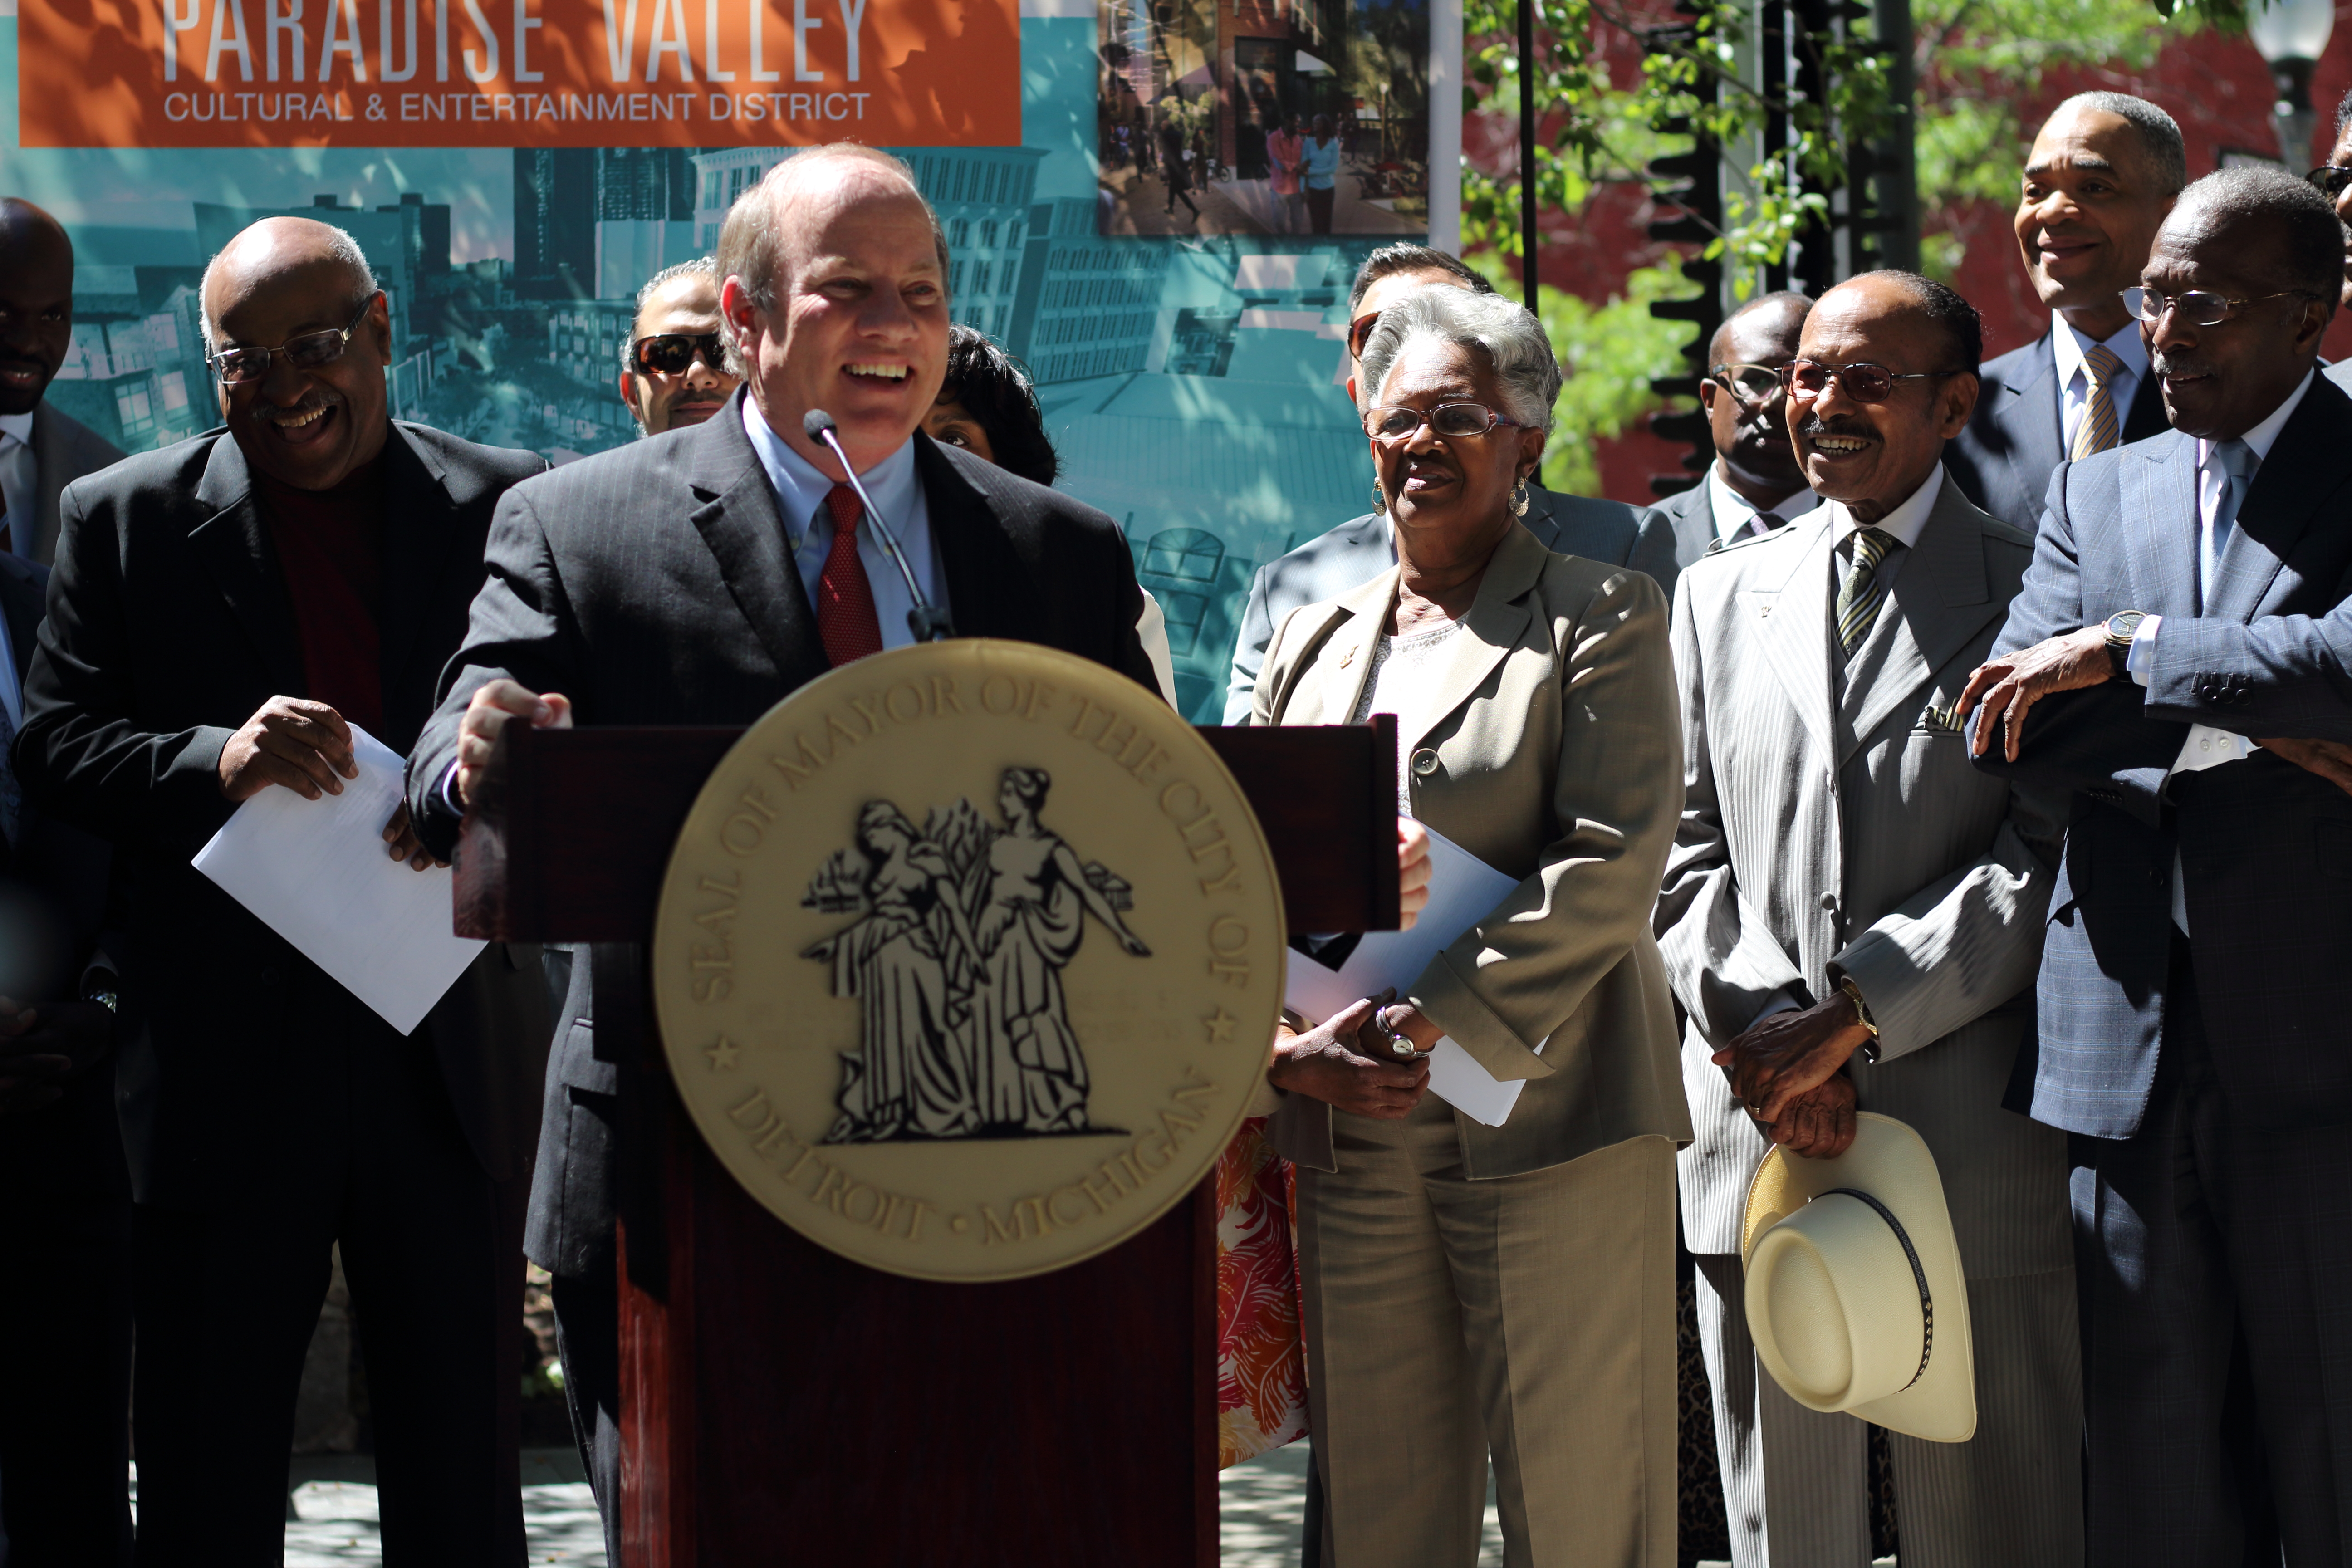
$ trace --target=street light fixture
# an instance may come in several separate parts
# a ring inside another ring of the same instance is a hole
[[[2330,39],[2334,17],[2334,0],[2256,0],[2247,9],[2248,37],[2271,69],[2277,94],[2272,117],[2283,160],[2290,171],[2298,173],[2310,165],[2312,140],[2318,118],[2309,92],[2315,67]]]

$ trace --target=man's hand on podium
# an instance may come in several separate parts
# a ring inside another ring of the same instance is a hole
[[[1399,930],[1411,930],[1416,922],[1419,911],[1428,903],[1432,867],[1427,829],[1412,818],[1398,818],[1398,841],[1402,915]]]
[[[453,788],[458,805],[468,809],[498,737],[510,720],[522,717],[536,728],[571,728],[572,708],[568,698],[557,693],[536,694],[510,679],[501,679],[488,682],[473,695],[462,721]]]

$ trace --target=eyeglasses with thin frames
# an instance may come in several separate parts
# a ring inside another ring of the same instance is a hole
[[[1475,402],[1442,403],[1427,412],[1403,405],[1377,405],[1366,411],[1363,423],[1367,435],[1386,444],[1396,444],[1411,439],[1425,423],[1440,438],[1464,438],[1482,436],[1503,425],[1516,426],[1519,424]]]
[[[2214,327],[2235,318],[2248,307],[2272,300],[2292,298],[2309,300],[2318,297],[2304,290],[2286,290],[2262,297],[2239,299],[2207,290],[2188,290],[2170,296],[2140,285],[2122,290],[2122,298],[2127,310],[2141,321],[2153,324],[2160,322],[2168,311],[2183,322],[2199,327]]]
[[[346,351],[348,343],[383,294],[381,290],[371,292],[345,329],[330,329],[298,335],[275,347],[238,346],[217,350],[206,358],[219,382],[226,387],[263,380],[274,357],[282,354],[298,370],[317,369],[339,360]]]
[[[1863,361],[1837,367],[1801,358],[1780,370],[1780,379],[1792,400],[1810,403],[1824,395],[1834,381],[1853,401],[1874,406],[1885,405],[1894,395],[1896,383],[1918,380],[1937,380],[1969,373],[1958,371],[1897,374],[1885,366]]]
[[[1782,391],[1781,367],[1748,362],[1721,363],[1710,367],[1709,378],[1721,385],[1741,403],[1752,407],[1763,405]]]

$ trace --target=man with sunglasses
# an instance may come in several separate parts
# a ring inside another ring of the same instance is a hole
[[[644,436],[702,423],[721,409],[741,379],[728,368],[722,347],[719,279],[713,259],[705,256],[663,268],[641,288],[630,339],[622,347],[618,390]]]
[[[2352,1003],[2352,806],[2340,785],[2352,715],[2339,653],[2352,579],[2352,399],[2314,369],[2342,289],[2344,229],[2324,195],[2277,169],[2232,168],[2189,184],[2159,231],[2133,300],[2174,430],[2061,467],[2052,480],[2033,569],[1997,647],[1963,695],[1980,767],[2071,793],[2073,811],[2041,973],[2030,1114],[2073,1135],[2074,1228],[2084,1279],[2089,1527],[2095,1563],[2340,1562],[2352,1508],[2352,1386],[2328,1373],[2351,1331],[2352,1054],[2345,1049]]]
[[[1786,429],[1822,508],[1781,529],[1727,544],[1682,574],[1672,639],[1683,696],[1686,804],[1654,918],[1671,985],[1688,1014],[1682,1064],[1696,1138],[1678,1160],[1685,1235],[1696,1259],[1700,1337],[1709,1373],[1735,1564],[1858,1568],[1871,1560],[1865,1424],[1801,1405],[1759,1366],[1745,1315],[1740,1240],[1748,1179],[1771,1142],[1801,1157],[1834,1157],[1852,1141],[1857,1107],[1909,1123],[1932,1150],[1969,1275],[1966,1303],[1935,1303],[1933,1357],[1952,1353],[1948,1311],[1963,1306],[1974,1347],[1975,1437],[1960,1444],[1886,1434],[1906,1568],[2074,1568],[2081,1562],[2076,1330],[2063,1138],[2000,1108],[2021,1042],[2062,821],[2055,799],[1988,778],[1970,765],[1951,707],[1994,638],[2032,559],[2032,536],[1975,508],[1949,480],[1941,460],[1976,401],[1977,313],[1951,289],[1908,273],[1874,271],[1827,291],[1810,311],[1787,381]]]
[[[1256,679],[1275,627],[1286,614],[1304,605],[1337,596],[1388,571],[1397,563],[1386,513],[1376,509],[1346,521],[1260,568],[1254,579],[1234,647],[1224,722],[1247,724]],[[1549,490],[1530,481],[1529,507],[1521,522],[1550,551],[1643,570],[1671,595],[1676,565],[1675,538],[1671,522],[1654,510]],[[1360,267],[1350,291],[1348,336],[1349,396],[1357,402],[1356,368],[1363,348],[1385,307],[1419,288],[1442,285],[1492,294],[1494,286],[1459,258],[1422,245],[1400,243],[1376,249]]]
[[[1969,426],[1946,454],[1948,471],[1968,496],[1995,515],[2030,531],[2035,527],[2051,474],[2061,461],[2159,434],[2166,428],[2164,412],[2135,322],[2120,302],[2120,291],[2137,282],[2152,238],[2186,180],[2185,147],[2178,124],[2162,109],[2137,97],[2101,90],[2070,97],[2046,120],[2028,155],[2013,225],[2028,281],[2052,314],[2048,333],[1983,365],[1983,389]]]
[[[1774,292],[1748,301],[1727,318],[1709,342],[1709,372],[1699,389],[1717,457],[1701,483],[1661,501],[1654,510],[1670,521],[1675,534],[1677,567],[1685,568],[1711,550],[1751,535],[1767,533],[1810,511],[1817,504],[1790,443],[1785,423],[1782,371],[1796,356],[1802,325],[1812,300],[1800,292]]]
[[[2306,177],[2334,206],[2340,219],[2352,225],[2352,91],[2347,91],[2336,109],[2333,142],[2326,163],[2311,171]],[[2345,263],[2345,279],[2340,305],[2352,308],[2352,230],[2347,230]],[[2324,372],[2327,377],[2352,391],[2352,359],[2331,363]]]
[[[437,1564],[520,1564],[524,1555],[519,1468],[520,1228],[549,1028],[537,950],[490,943],[407,1038],[189,864],[242,802],[274,788],[316,802],[359,776],[353,737],[362,729],[397,752],[415,742],[463,630],[499,496],[545,463],[388,418],[385,379],[392,346],[386,301],[350,236],[310,219],[278,216],[244,230],[207,267],[200,297],[225,429],[137,457],[67,488],[48,615],[25,682],[26,720],[15,754],[26,795],[56,816],[112,839],[129,914],[121,952],[116,1092],[134,1197],[139,1555],[155,1563],[278,1561],[296,1382],[339,1248],[363,1333],[389,1560]],[[387,853],[420,869],[430,865],[401,806],[382,827]]]

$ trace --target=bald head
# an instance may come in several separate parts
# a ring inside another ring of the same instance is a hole
[[[14,197],[0,197],[0,415],[21,415],[34,410],[61,364],[71,341],[73,250],[66,232],[54,217],[35,205]]]
[[[793,247],[839,210],[877,202],[907,202],[919,208],[932,233],[943,279],[950,261],[945,233],[919,186],[911,168],[892,153],[855,143],[836,143],[813,148],[780,162],[737,199],[723,226],[714,258],[720,280],[734,277],[762,309],[773,309],[776,281]]]
[[[222,342],[220,326],[236,304],[259,291],[281,289],[297,279],[313,281],[335,279],[354,308],[376,290],[376,281],[357,242],[344,230],[311,218],[283,216],[260,220],[236,235],[207,265],[201,287],[202,320],[208,347]]]
[[[329,490],[375,461],[389,432],[384,372],[391,362],[391,327],[384,299],[357,244],[339,228],[307,218],[276,216],[240,231],[207,266],[201,291],[206,344],[217,357],[234,350],[268,352],[236,355],[229,380],[216,382],[226,423],[254,468],[294,489]]]

